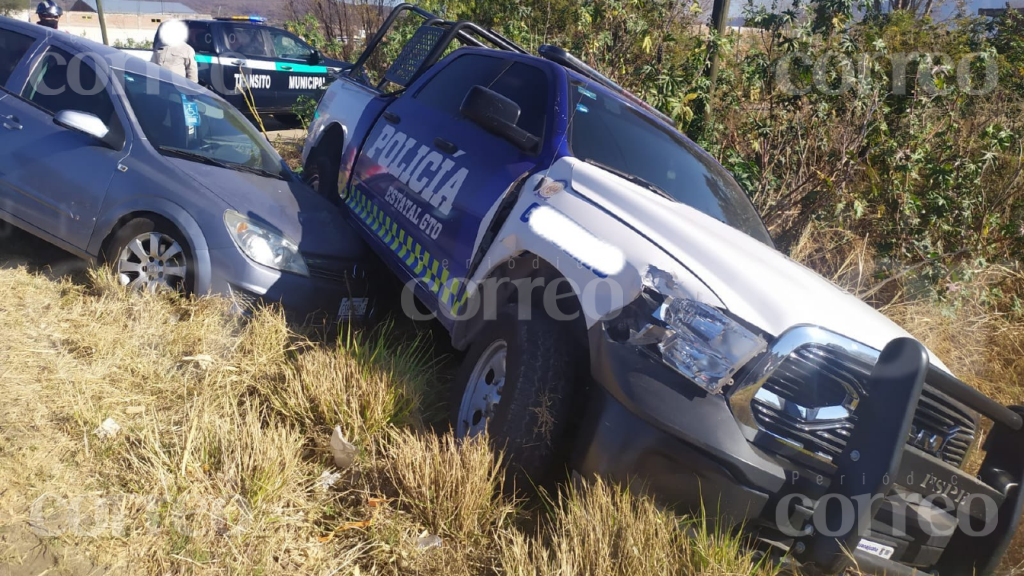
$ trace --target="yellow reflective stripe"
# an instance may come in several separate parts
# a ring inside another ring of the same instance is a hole
[[[419,243],[415,243],[415,247],[414,252],[416,259],[416,268],[412,271],[418,275],[422,273],[424,267],[424,263],[423,250]]]
[[[401,227],[372,200],[357,189],[353,189],[346,203],[354,212],[358,218],[368,225],[373,232],[408,266],[428,290],[440,296],[440,301],[457,314],[466,303],[468,294],[459,294],[459,289],[464,287],[461,279],[452,277],[448,269],[441,266],[441,262],[431,256],[429,252]]]
[[[435,294],[439,293],[441,285],[438,281],[438,268],[440,263],[437,259],[433,260],[433,261],[429,276],[429,280],[431,289]]]
[[[449,277],[449,272],[447,269],[443,269],[441,276],[441,280],[442,288],[441,299],[445,304],[449,304],[449,299],[451,295],[450,287],[448,283]]]

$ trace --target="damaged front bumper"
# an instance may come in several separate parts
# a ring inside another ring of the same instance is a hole
[[[596,384],[581,425],[571,466],[584,475],[596,474],[623,482],[682,512],[705,511],[728,526],[741,524],[771,550],[788,550],[788,558],[811,572],[833,574],[854,563],[867,574],[990,574],[995,570],[1018,525],[1022,501],[1019,485],[1024,477],[1024,437],[1020,408],[1005,408],[930,364],[927,351],[915,339],[894,339],[864,372],[862,396],[850,405],[852,424],[833,454],[824,457],[821,449],[813,450],[749,423],[736,407],[753,397],[731,398],[738,385],[722,395],[707,391],[626,338],[604,321],[590,329],[591,371]],[[976,476],[945,460],[941,452],[932,453],[907,443],[920,418],[919,404],[934,403],[937,397],[991,419],[994,423],[984,445],[985,456]],[[739,372],[735,380],[742,384],[746,375]]]

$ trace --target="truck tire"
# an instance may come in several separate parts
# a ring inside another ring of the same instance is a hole
[[[519,488],[543,482],[553,470],[560,453],[559,444],[568,421],[576,367],[569,323],[555,321],[539,310],[531,310],[530,320],[518,319],[515,307],[509,307],[484,325],[463,361],[453,385],[450,405],[453,429],[458,436],[473,436],[487,430],[495,450],[503,450],[510,478]]]
[[[340,168],[340,158],[336,159],[332,157],[324,147],[317,147],[310,156],[304,168],[303,175],[307,184],[320,195],[334,202],[338,202],[338,179]]]

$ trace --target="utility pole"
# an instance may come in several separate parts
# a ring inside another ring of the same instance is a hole
[[[713,40],[709,42],[709,48],[711,60],[708,73],[709,81],[709,89],[708,100],[705,110],[705,117],[709,120],[713,119],[713,104],[712,99],[715,93],[719,64],[719,57],[718,50]],[[730,0],[714,0],[711,18],[711,23],[718,37],[722,37],[726,33]]]
[[[97,12],[98,17],[102,36],[103,44],[109,46],[109,42],[108,37],[107,30],[102,4],[102,0],[96,0]]]

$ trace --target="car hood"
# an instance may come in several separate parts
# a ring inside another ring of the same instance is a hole
[[[165,158],[175,168],[219,198],[231,208],[246,216],[268,224],[296,243],[302,253],[348,258],[361,254],[361,243],[344,220],[341,210],[318,195],[306,185],[297,181],[286,181],[175,158]]]
[[[716,294],[728,311],[775,336],[794,326],[803,324],[820,326],[880,350],[894,338],[912,336],[878,311],[801,264],[732,227],[683,204],[666,199],[596,167],[581,163],[574,167],[572,188],[601,205],[642,234],[686,268]],[[933,362],[946,368],[933,354]]]

